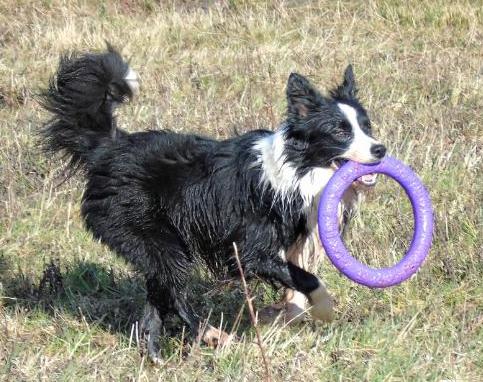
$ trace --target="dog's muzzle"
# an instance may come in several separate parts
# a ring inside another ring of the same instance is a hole
[[[377,182],[377,174],[373,173],[374,174],[370,174],[364,175],[358,178],[354,181],[354,185],[359,186],[357,185],[361,185],[367,187],[374,187]],[[338,159],[333,161],[333,166],[336,170],[345,163],[348,161],[344,159]]]

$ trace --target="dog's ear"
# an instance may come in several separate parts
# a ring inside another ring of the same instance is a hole
[[[342,84],[337,87],[330,92],[334,99],[355,99],[357,95],[358,89],[357,89],[352,65],[350,63],[345,70]]]
[[[288,80],[286,94],[287,95],[288,111],[289,116],[303,118],[307,116],[309,112],[319,106],[323,103],[323,98],[317,90],[305,77],[297,73],[291,73]]]

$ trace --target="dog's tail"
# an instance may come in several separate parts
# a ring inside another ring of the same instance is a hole
[[[139,86],[137,75],[110,45],[105,53],[94,53],[65,55],[61,57],[57,74],[50,80],[49,87],[40,94],[40,104],[54,115],[44,126],[40,132],[44,150],[53,153],[61,153],[70,160],[70,166],[73,171],[88,164],[93,150],[102,145],[108,145],[122,135],[127,134],[117,128],[115,118],[113,114],[115,107],[131,98],[138,92]]]

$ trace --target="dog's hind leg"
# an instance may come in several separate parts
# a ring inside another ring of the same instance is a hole
[[[159,354],[160,347],[159,346],[159,338],[161,333],[161,329],[162,321],[158,313],[157,308],[152,305],[151,303],[147,302],[145,306],[144,311],[143,317],[141,323],[141,333],[146,351],[149,358],[153,363],[159,364],[161,361]]]
[[[177,275],[171,274],[162,282],[158,279],[152,279],[147,282],[148,296],[148,300],[158,314],[159,322],[154,315],[145,315],[147,322],[145,328],[153,330],[154,328],[154,333],[149,332],[148,339],[148,352],[151,358],[156,362],[154,356],[158,355],[159,349],[158,340],[160,330],[156,330],[160,326],[164,316],[170,312],[176,313],[183,321],[187,325],[194,340],[198,341],[202,341],[211,346],[223,346],[227,344],[232,340],[232,336],[210,325],[202,325],[202,321],[190,304],[188,300],[187,286],[189,279],[189,273],[182,272],[181,269],[189,269],[192,267],[184,266],[177,269]]]
[[[147,302],[145,306],[143,317],[141,323],[141,332],[146,348],[147,353],[150,359],[155,363],[159,363],[161,360],[159,353],[160,348],[159,343],[161,328],[164,318],[169,312],[173,311],[172,303],[169,291],[164,288],[160,288],[157,279],[153,277],[154,278],[148,278],[146,283],[147,293]]]
[[[155,363],[159,363],[160,359],[159,354],[159,339],[161,332],[161,328],[165,315],[171,312],[176,313],[184,322],[188,326],[193,337],[197,340],[201,321],[187,301],[187,296],[186,292],[180,292],[185,288],[180,286],[180,274],[178,274],[175,281],[169,278],[163,282],[154,277],[147,280],[147,303],[145,307],[142,323],[142,332],[146,345],[148,356]]]

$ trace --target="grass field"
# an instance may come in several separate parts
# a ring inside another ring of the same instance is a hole
[[[46,117],[34,97],[54,72],[60,54],[68,49],[90,50],[103,48],[106,39],[119,48],[143,79],[140,97],[119,111],[120,124],[131,131],[167,127],[176,131],[192,131],[223,139],[236,129],[275,128],[284,115],[286,81],[291,70],[301,72],[325,89],[337,83],[347,63],[353,62],[361,96],[372,118],[377,134],[393,154],[413,166],[432,194],[436,221],[434,245],[429,258],[417,276],[399,286],[385,290],[370,290],[352,283],[327,264],[319,271],[337,300],[337,319],[331,324],[308,323],[290,328],[260,327],[273,381],[477,381],[483,374],[483,355],[482,140],[483,13],[480,1],[281,1],[267,2],[242,0],[158,2],[147,0],[99,1],[0,1],[0,379],[16,381],[63,380],[258,381],[266,376],[239,285],[229,286],[201,278],[194,290],[200,309],[215,325],[221,321],[230,330],[241,310],[241,321],[237,328],[238,341],[226,349],[215,350],[202,346],[183,346],[183,332],[175,320],[167,327],[162,349],[166,364],[156,368],[138,353],[135,327],[145,296],[142,280],[126,265],[84,231],[78,212],[83,182],[79,176],[62,183],[64,165],[41,155],[35,134]],[[404,252],[412,231],[412,215],[402,190],[391,181],[381,180],[350,227],[348,245],[353,253],[373,265],[391,264]],[[250,284],[257,307],[273,302],[278,294],[262,284]]]

